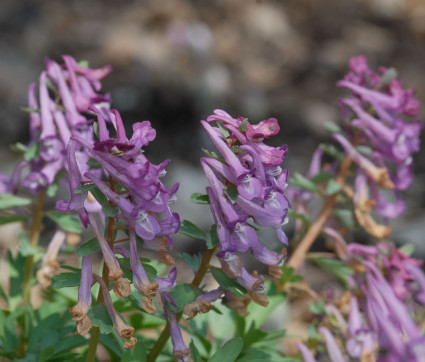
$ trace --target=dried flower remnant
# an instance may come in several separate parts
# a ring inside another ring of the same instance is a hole
[[[206,313],[210,311],[213,306],[210,304],[218,299],[224,294],[224,290],[222,288],[218,288],[196,298],[194,302],[186,305],[183,310],[183,313],[188,316],[188,320],[192,319],[199,313]]]
[[[90,330],[92,326],[91,320],[87,315],[91,305],[92,301],[91,295],[92,279],[92,260],[90,255],[82,258],[82,263],[81,280],[79,288],[78,301],[77,305],[72,308],[71,313],[77,325],[77,334],[82,335],[86,335]]]
[[[51,240],[49,244],[45,255],[44,256],[40,267],[36,274],[37,279],[40,284],[45,288],[51,285],[53,277],[59,268],[59,264],[57,259],[60,249],[63,245],[66,238],[66,233],[61,230],[57,230]]]

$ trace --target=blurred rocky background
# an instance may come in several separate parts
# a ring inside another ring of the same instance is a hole
[[[383,65],[396,67],[407,85],[418,89],[418,98],[425,104],[425,0],[284,0],[269,1],[239,0],[122,1],[102,0],[81,1],[69,0],[43,1],[1,0],[0,5],[0,111],[1,133],[0,172],[10,173],[15,160],[8,148],[10,143],[27,139],[27,115],[19,110],[26,105],[27,85],[39,77],[45,56],[60,61],[60,54],[70,54],[78,60],[87,59],[93,68],[111,63],[115,71],[104,81],[104,91],[112,93],[113,107],[118,109],[129,127],[133,121],[151,120],[159,135],[146,152],[155,162],[172,157],[168,183],[178,179],[181,184],[177,206],[186,218],[207,227],[211,221],[207,206],[189,206],[188,197],[194,191],[202,192],[206,182],[198,165],[202,147],[213,148],[198,124],[217,108],[223,108],[234,116],[243,115],[255,122],[273,116],[280,120],[281,134],[273,144],[288,143],[290,151],[285,162],[292,172],[306,170],[310,156],[318,143],[329,139],[322,126],[327,121],[338,122],[337,98],[344,93],[334,85],[347,71],[349,58],[359,54],[367,55],[373,68]],[[417,179],[406,195],[410,206],[406,217],[393,223],[395,227],[394,239],[399,243],[410,242],[425,256],[425,243],[422,237],[425,223],[425,151],[415,156]]]

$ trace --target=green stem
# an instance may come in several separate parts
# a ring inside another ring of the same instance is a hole
[[[38,244],[39,237],[41,232],[42,224],[43,209],[45,201],[46,191],[42,191],[39,195],[37,203],[35,204],[33,217],[32,224],[29,235],[29,243],[32,248],[36,248]],[[33,274],[34,256],[30,254],[26,259],[24,276],[23,287],[23,304],[27,306],[30,302],[31,282]]]
[[[196,288],[199,287],[208,269],[211,259],[215,252],[216,248],[208,249],[201,262],[200,266],[193,279],[191,285]],[[151,351],[147,357],[147,362],[154,362],[160,353],[163,349],[170,336],[169,329],[169,324],[167,323],[161,334],[157,340]],[[181,312],[176,315],[177,321],[179,321],[182,315]]]
[[[42,227],[42,223],[43,211],[45,201],[46,191],[42,191],[39,195],[37,202],[34,207],[34,211],[33,215],[32,224],[29,234],[29,243],[32,248],[37,248],[38,242]],[[28,306],[31,301],[31,285],[33,274],[34,258],[33,254],[26,257],[23,284],[23,305]],[[21,341],[20,352],[21,356],[25,356],[27,347],[26,330],[26,326],[27,322],[25,313],[21,329]]]
[[[338,193],[335,193],[327,198],[323,207],[318,216],[312,224],[302,240],[298,244],[294,252],[288,261],[287,266],[297,270],[304,260],[307,253],[322,230],[327,220],[333,209],[337,199]],[[343,186],[352,162],[351,157],[346,157],[342,164],[336,180],[339,184]]]
[[[86,358],[86,362],[91,362],[95,361],[97,347],[99,339],[100,331],[99,327],[92,327],[91,337],[90,338],[89,347]],[[114,243],[114,225],[115,225],[113,216],[108,218],[107,235],[107,240],[110,247],[112,250]],[[106,263],[104,263],[102,273],[102,278],[106,285],[108,285],[109,281],[108,275],[109,273],[108,267]],[[98,296],[97,300],[97,304],[104,304],[103,294],[102,292],[102,288],[99,288]],[[110,178],[110,187],[114,192],[114,181],[111,175]]]

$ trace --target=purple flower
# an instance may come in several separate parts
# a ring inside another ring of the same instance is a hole
[[[128,280],[122,277],[123,273],[115,256],[114,253],[103,236],[98,227],[95,219],[92,214],[88,214],[90,224],[95,233],[101,249],[104,260],[108,267],[108,278],[113,281],[113,289],[118,298],[122,298],[130,294],[130,285]]]
[[[299,351],[300,351],[305,362],[316,362],[316,360],[313,356],[309,349],[302,343],[297,343],[296,345]]]
[[[343,356],[343,355],[330,331],[325,327],[322,326],[318,328],[319,333],[325,338],[326,348],[327,346],[327,351],[332,362],[343,362],[348,360]]]
[[[173,355],[177,362],[188,362],[189,360],[190,349],[186,347],[177,321],[176,314],[172,311],[164,307],[165,316],[168,322],[170,334],[173,346]]]
[[[156,309],[152,299],[156,294],[159,284],[158,282],[150,282],[146,273],[140,261],[138,254],[136,242],[136,237],[134,231],[130,230],[130,259],[131,267],[133,275],[133,283],[136,288],[142,295],[142,305],[145,310],[149,313],[154,313]],[[164,288],[164,281],[161,286]]]

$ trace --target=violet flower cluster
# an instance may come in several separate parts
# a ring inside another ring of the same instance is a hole
[[[108,66],[96,69],[92,69],[77,63],[71,56],[63,55],[64,64],[60,65],[50,59],[46,59],[46,69],[41,73],[38,84],[34,82],[29,86],[28,95],[29,128],[30,140],[27,146],[23,161],[18,164],[10,178],[4,175],[0,175],[0,193],[16,194],[21,186],[31,194],[35,194],[46,191],[48,187],[64,180],[64,175],[72,168],[66,156],[68,144],[74,134],[89,140],[93,140],[94,134],[91,122],[91,107],[96,107],[103,110],[109,109],[110,98],[108,94],[101,94],[101,80],[110,73],[112,67]],[[67,236],[63,230],[57,230],[50,242],[37,274],[37,278],[40,284],[45,287],[50,286],[52,277],[59,268],[57,257],[58,253],[65,241],[71,242],[72,236]],[[79,161],[84,162],[80,158],[85,156],[78,154]]]
[[[27,147],[37,151],[18,165],[10,180],[3,179],[2,192],[15,193],[21,182],[23,187],[29,192],[34,194],[44,190],[54,182],[56,177],[61,170],[68,170],[69,166],[66,159],[66,149],[71,136],[77,134],[85,138],[93,139],[93,130],[88,121],[88,114],[91,106],[109,109],[110,96],[98,93],[102,87],[100,81],[111,72],[111,67],[107,66],[97,69],[91,69],[78,64],[72,57],[65,55],[63,59],[65,64],[61,66],[50,59],[46,59],[46,70],[41,73],[38,86],[35,82],[30,85],[28,90],[30,142]]]
[[[416,118],[419,111],[419,102],[414,96],[415,91],[411,89],[403,89],[401,80],[395,79],[395,70],[380,67],[378,72],[372,71],[369,67],[366,59],[361,55],[350,60],[351,71],[337,85],[351,90],[354,95],[340,100],[340,107],[345,123],[345,135],[337,134],[332,135],[342,146],[346,154],[351,157],[357,167],[353,199],[357,220],[369,233],[379,238],[387,237],[391,232],[391,228],[383,225],[378,225],[370,215],[370,211],[374,211],[385,219],[399,217],[405,210],[405,203],[400,196],[400,192],[407,189],[413,181],[413,165],[412,154],[418,151],[420,146],[419,138],[422,127],[422,122]],[[393,200],[388,201],[382,189],[392,190]]]
[[[178,184],[167,189],[159,179],[165,175],[165,167],[169,164],[168,160],[158,165],[152,164],[143,153],[143,148],[156,138],[156,133],[148,121],[134,123],[132,137],[128,140],[120,114],[116,110],[104,111],[92,106],[93,111],[97,113],[98,140],[91,140],[76,134],[71,137],[68,148],[68,162],[72,167],[69,173],[69,181],[71,196],[70,201],[58,201],[57,208],[62,211],[78,211],[81,221],[86,227],[90,224],[94,231],[108,269],[108,277],[113,283],[113,289],[118,299],[130,295],[130,281],[125,278],[116,254],[130,259],[133,284],[142,296],[142,307],[149,313],[155,312],[156,308],[153,299],[157,292],[165,293],[175,286],[176,268],[172,271],[167,279],[158,278],[150,280],[139,258],[136,238],[140,238],[145,248],[156,250],[160,261],[168,265],[174,264],[174,259],[167,253],[173,245],[171,235],[176,233],[180,226],[179,214],[171,212],[170,205],[174,202]],[[96,214],[103,216],[102,211],[87,203],[93,195],[87,188],[87,184],[97,194],[93,189],[94,187],[106,198],[108,203],[118,209],[114,220],[120,220],[119,228],[126,230],[129,236],[129,249],[122,246],[114,246],[106,240],[96,218]],[[89,299],[90,287],[80,293],[78,305],[73,309],[74,318],[77,322],[77,331],[88,332],[87,307],[81,308],[80,304],[86,306]],[[119,334],[128,341],[124,342],[126,347],[134,346],[134,340],[128,332]],[[87,266],[87,271],[82,273],[81,285],[86,285],[91,273],[91,267]],[[118,320],[112,304],[107,309],[112,320]],[[115,130],[115,137],[111,137],[107,126],[110,122]],[[91,168],[87,163],[88,159],[97,162],[98,168]],[[79,153],[84,154],[85,163],[78,158]],[[109,181],[103,181],[104,176],[109,177]],[[79,329],[81,322],[85,325]],[[116,327],[120,325],[113,322]]]
[[[273,147],[266,145],[263,141],[279,132],[279,126],[276,119],[270,118],[255,125],[250,124],[246,118],[234,118],[222,110],[216,110],[206,121],[201,122],[221,156],[201,158],[201,164],[209,182],[207,189],[212,213],[216,224],[219,243],[217,255],[226,274],[247,289],[251,298],[259,304],[267,305],[268,301],[264,293],[263,280],[250,274],[244,267],[238,253],[246,253],[249,249],[257,260],[270,267],[271,274],[280,276],[282,264],[286,255],[286,247],[279,253],[269,250],[258,238],[256,229],[261,226],[275,229],[278,237],[283,244],[287,245],[287,238],[281,228],[286,223],[289,204],[284,192],[288,173],[280,167],[287,152],[287,146]],[[217,127],[212,126],[216,121]]]
[[[353,267],[354,274],[348,278],[350,292],[345,292],[339,301],[331,301],[326,306],[326,314],[322,316],[318,330],[324,341],[323,350],[316,348],[317,352],[315,358],[309,349],[303,344],[297,345],[306,361],[329,360],[333,362],[346,361],[353,359],[364,361],[398,361],[402,360],[415,361],[423,361],[425,350],[425,338],[420,326],[425,304],[425,275],[421,267],[422,261],[409,257],[399,249],[393,247],[388,243],[379,243],[375,246],[369,246],[352,243],[347,246],[347,263]]]

